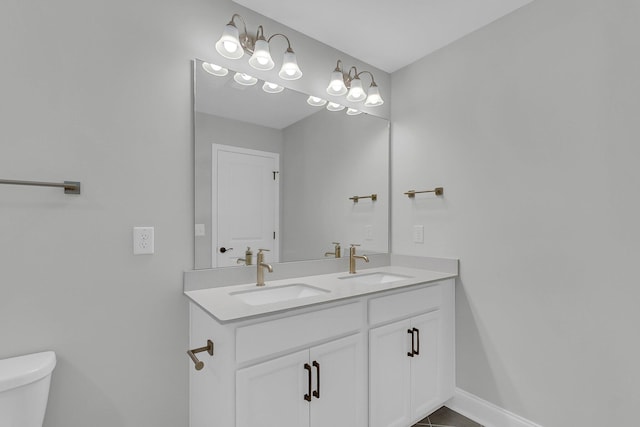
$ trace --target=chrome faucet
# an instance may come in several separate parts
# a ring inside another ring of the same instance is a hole
[[[355,254],[356,252],[356,247],[361,246],[358,244],[351,244],[350,251],[349,272],[351,274],[355,274],[356,272],[356,259],[361,259],[368,263],[369,262],[369,258],[365,255],[359,256]]]
[[[336,258],[340,258],[341,256],[341,250],[340,243],[338,242],[333,242],[331,243],[335,245],[334,252],[327,252],[323,255],[326,257],[329,256],[333,256]]]
[[[264,269],[267,269],[271,274],[273,271],[273,267],[269,264],[264,263],[264,252],[270,250],[266,249],[259,249],[257,256],[257,281],[256,286],[265,286],[264,277]]]

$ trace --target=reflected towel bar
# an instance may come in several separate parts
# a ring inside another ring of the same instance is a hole
[[[354,203],[358,203],[359,199],[366,199],[370,198],[372,201],[376,201],[377,199],[377,194],[372,194],[368,196],[354,196],[349,198],[349,200],[353,200]]]
[[[424,193],[435,193],[436,196],[442,196],[443,194],[443,187],[438,187],[433,190],[429,190],[421,191],[410,190],[404,193],[406,195],[410,198],[415,198],[416,193],[417,194]]]
[[[56,183],[35,181],[31,181],[9,180],[0,179],[0,184],[17,185],[35,186],[50,187],[55,187],[64,188],[64,194],[80,194],[81,183],[73,181],[65,181],[62,183]]]

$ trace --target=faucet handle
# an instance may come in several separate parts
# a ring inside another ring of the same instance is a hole
[[[268,252],[271,250],[267,249],[258,249],[259,252]]]
[[[353,243],[349,245],[352,247],[358,247],[362,245],[360,244],[353,244]]]

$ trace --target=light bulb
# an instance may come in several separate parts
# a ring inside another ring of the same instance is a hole
[[[236,72],[234,76],[234,80],[238,83],[242,85],[249,86],[255,85],[257,83],[258,79],[249,75],[245,73]]]
[[[318,106],[316,107],[323,106],[327,103],[327,101],[321,98],[313,96],[309,96],[307,100],[307,103],[312,106]]]
[[[279,73],[280,78],[287,80],[296,80],[302,77],[302,72],[298,66],[296,57],[294,52],[289,47],[284,55],[283,60],[283,64],[281,69]]]
[[[270,70],[274,68],[275,64],[272,59],[267,41],[262,38],[257,40],[256,41],[253,54],[249,60],[249,64],[254,68],[260,70]]]
[[[226,76],[228,73],[228,69],[222,67],[215,64],[204,62],[202,64],[202,68],[208,73],[217,76]]]
[[[327,110],[332,111],[340,111],[346,108],[344,106],[334,102],[329,102],[327,105]]]
[[[238,48],[238,44],[232,41],[224,41],[223,44],[225,50],[231,53],[235,53]]]
[[[276,83],[266,82],[266,80],[262,87],[265,92],[270,93],[279,93],[283,91],[285,87],[275,84]]]
[[[384,101],[380,95],[379,92],[377,85],[373,84],[372,84],[369,89],[369,94],[364,104],[366,106],[378,106],[383,105]]]
[[[225,26],[222,35],[216,44],[216,50],[224,57],[230,59],[239,59],[245,54],[239,39],[239,32],[236,26],[231,22]]]
[[[368,96],[362,87],[362,83],[360,79],[356,77],[351,82],[351,86],[347,95],[347,100],[354,102],[358,102],[362,101]]]
[[[363,112],[353,108],[348,108],[347,112],[345,113],[348,115],[358,115],[362,113]]]

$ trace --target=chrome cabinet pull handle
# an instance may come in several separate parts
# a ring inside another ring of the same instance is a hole
[[[313,361],[312,365],[316,368],[317,384],[316,389],[313,393],[313,396],[319,399],[320,397],[320,365],[317,361]]]
[[[311,366],[307,363],[304,364],[304,369],[308,371],[308,394],[304,394],[304,400],[311,402],[312,388],[312,373]]]

